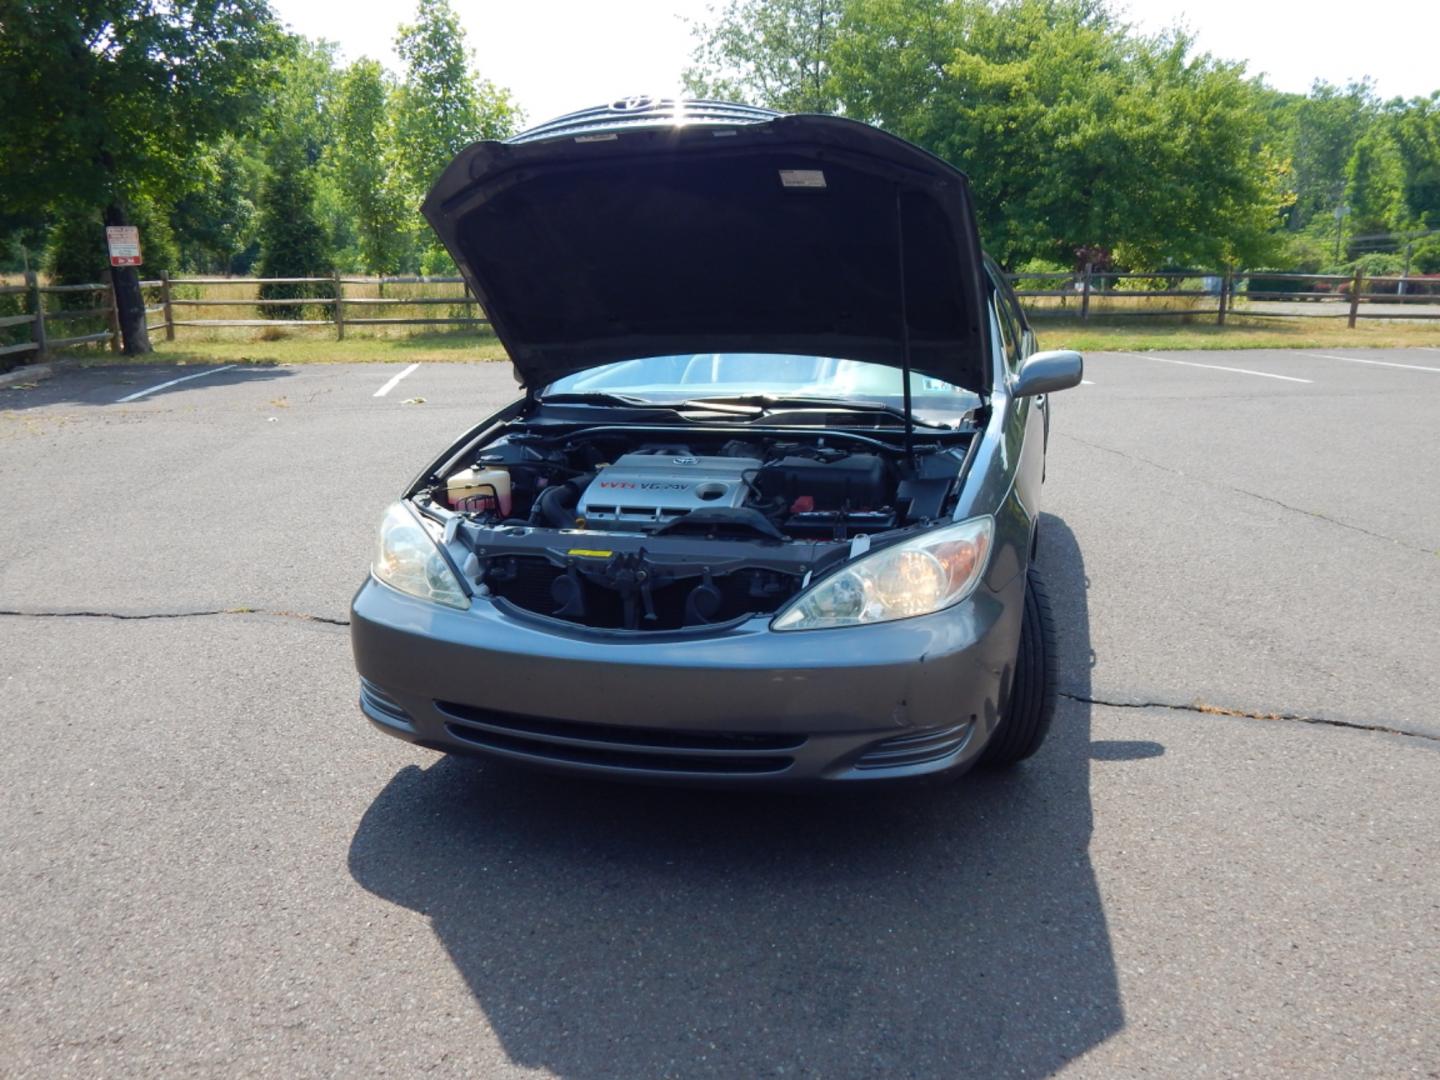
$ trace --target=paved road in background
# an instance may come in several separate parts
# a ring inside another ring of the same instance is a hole
[[[1084,386],[1056,398],[1040,558],[1061,618],[1063,704],[1042,754],[1010,776],[972,775],[954,787],[828,797],[728,796],[578,783],[443,759],[374,733],[358,714],[344,619],[383,507],[431,455],[514,391],[507,365],[335,365],[286,368],[102,368],[0,393],[0,713],[8,726],[0,786],[0,1074],[468,1075],[949,1077],[1191,1075],[1440,1077],[1440,437],[1440,350],[1095,354]]]

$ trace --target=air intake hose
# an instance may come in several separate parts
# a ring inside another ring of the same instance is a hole
[[[535,500],[531,515],[531,524],[547,524],[553,527],[565,529],[574,528],[577,521],[576,510],[581,494],[594,478],[594,474],[585,474],[545,488]]]

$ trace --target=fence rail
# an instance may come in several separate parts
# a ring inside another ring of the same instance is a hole
[[[1330,275],[1264,270],[1201,270],[1122,272],[1085,267],[1079,271],[1020,272],[1006,275],[1032,316],[1042,318],[1212,317],[1222,326],[1232,314],[1249,318],[1345,317],[1352,329],[1361,318],[1402,319],[1440,319],[1440,276]],[[463,285],[463,278],[418,276],[364,277],[343,275],[337,271],[327,276],[274,278],[197,276],[172,278],[165,274],[139,282],[152,295],[144,310],[148,330],[175,341],[177,328],[334,327],[337,339],[343,340],[348,326],[484,326],[490,323],[478,301],[469,291],[443,296],[384,296],[386,286]],[[33,353],[35,358],[73,345],[108,342],[113,351],[121,349],[115,295],[108,273],[102,284],[42,285],[33,271],[26,274],[24,284],[0,285],[0,295],[26,295],[26,312],[0,317],[0,330],[29,325],[30,339],[0,345],[0,357]],[[319,295],[294,297],[212,298],[173,295],[175,287],[261,287],[269,285],[309,287]],[[248,307],[262,312],[295,309],[296,318],[186,318],[186,308]],[[388,308],[448,305],[478,314],[426,317],[383,314]],[[59,337],[54,331],[69,320],[105,318],[107,329]],[[56,304],[85,303],[86,296],[99,296],[99,304],[45,310],[45,297],[57,297]],[[379,296],[346,295],[347,286],[377,289]],[[1180,308],[1167,302],[1178,299],[1192,302]],[[323,317],[305,318],[307,308]]]
[[[81,344],[108,341],[112,350],[120,350],[120,338],[113,286],[108,279],[102,283],[67,285],[41,285],[35,271],[27,271],[23,285],[0,286],[0,295],[26,295],[28,312],[0,318],[0,328],[30,326],[29,339],[0,346],[0,357],[31,353],[38,359],[51,352]],[[55,336],[51,331],[53,325],[75,319],[105,317],[108,328],[99,332]],[[73,297],[84,294],[100,294],[102,302],[97,306],[46,311],[45,296]]]
[[[429,317],[381,314],[399,307],[446,305],[474,312],[481,305],[466,289],[462,294],[437,296],[383,296],[386,286],[437,285],[463,285],[463,278],[407,275],[386,277],[343,276],[337,272],[325,277],[170,277],[166,274],[138,283],[153,296],[144,309],[147,332],[164,332],[166,340],[174,341],[177,328],[248,328],[333,326],[343,341],[346,326],[484,326],[489,322],[481,309],[478,314]],[[26,273],[24,284],[0,285],[0,295],[26,296],[24,313],[0,317],[0,330],[29,326],[29,339],[7,344],[0,338],[0,357],[34,354],[27,361],[70,346],[107,341],[115,352],[121,347],[116,299],[109,277],[102,283],[42,285],[34,271]],[[271,298],[199,298],[174,295],[174,286],[259,288],[266,285],[309,286],[321,295]],[[217,307],[251,308],[258,311],[296,309],[296,318],[186,318],[186,309]],[[55,330],[67,320],[105,318],[106,330],[60,337]],[[100,296],[103,302],[97,306],[78,306],[47,310],[45,297],[62,297],[54,303],[71,303],[87,294]],[[381,296],[346,296],[346,286],[379,288]],[[305,318],[307,308],[324,315],[320,318]],[[351,308],[366,315],[352,318],[346,311]]]
[[[1366,276],[1358,270],[1353,275],[1322,275],[1263,270],[1205,270],[1138,272],[1098,271],[1088,265],[1078,272],[1020,272],[1006,275],[1032,316],[1095,318],[1211,316],[1222,326],[1230,315],[1252,318],[1346,318],[1351,329],[1363,318],[1396,319],[1440,319],[1440,276]],[[1181,307],[1162,304],[1151,307],[1148,302],[1184,297],[1204,306]],[[1267,304],[1317,304],[1309,310],[1277,310]],[[1378,311],[1366,305],[1406,306],[1432,310]],[[1124,283],[1156,283],[1162,288],[1115,287]],[[1171,287],[1188,281],[1203,282],[1200,288]],[[1059,304],[1037,304],[1032,301],[1059,299]],[[1123,305],[1132,301],[1146,303],[1145,307]],[[1049,285],[1056,280],[1065,284],[1058,288]],[[1026,288],[1031,282],[1043,287]]]
[[[484,315],[441,318],[408,317],[352,317],[346,313],[349,308],[368,310],[400,306],[404,307],[443,304],[473,308],[480,304],[467,288],[462,295],[387,297],[382,294],[387,285],[443,284],[464,284],[460,277],[395,276],[391,277],[347,277],[337,271],[326,277],[257,278],[196,277],[171,278],[163,274],[158,282],[166,340],[175,340],[176,327],[255,328],[277,326],[335,326],[337,339],[344,340],[346,326],[455,325],[489,325]],[[245,286],[262,287],[268,285],[310,286],[319,295],[270,298],[181,298],[173,295],[173,286]],[[301,317],[284,319],[269,318],[229,319],[176,318],[175,309],[186,307],[247,307],[265,310],[296,308]],[[377,297],[346,295],[346,286],[377,287],[382,295]],[[303,318],[305,308],[320,309],[325,317],[317,319]]]

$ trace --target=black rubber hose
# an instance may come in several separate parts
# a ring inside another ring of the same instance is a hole
[[[593,478],[592,474],[574,478],[563,483],[547,486],[540,494],[535,501],[531,516],[532,522],[548,524],[554,528],[575,528],[577,517],[575,511],[581,494]]]

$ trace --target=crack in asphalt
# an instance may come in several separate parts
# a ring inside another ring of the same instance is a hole
[[[1440,743],[1440,735],[1396,728],[1381,724],[1333,719],[1297,713],[1252,711],[1219,706],[1200,701],[1183,703],[1155,700],[1114,700],[1062,691],[1060,697],[1081,703],[1128,709],[1158,709],[1207,715],[1267,721],[1286,721],[1311,725],[1398,735]]]
[[[121,621],[136,621],[201,618],[222,616],[253,615],[291,619],[343,627],[351,625],[349,620],[286,610],[244,607],[171,612],[148,612],[136,613],[82,610],[36,610],[0,609],[0,617],[37,618],[76,618],[107,619]]]
[[[1295,713],[1250,711],[1214,705],[1200,701],[1184,703],[1156,700],[1115,700],[1070,692],[1058,691],[1060,697],[1080,703],[1127,709],[1155,709],[1265,721],[1286,721],[1311,725],[1398,735],[1440,743],[1440,735],[1394,728],[1383,724],[1340,720]],[[47,619],[79,618],[124,621],[168,620],[250,615],[290,619],[340,627],[350,626],[350,620],[288,610],[243,607],[170,612],[118,612],[87,610],[38,610],[0,609],[0,617]]]
[[[1374,538],[1379,539],[1426,554],[1435,554],[1436,552],[1421,546],[1338,519],[1317,511],[1291,505],[1275,498],[1230,485],[1220,485],[1224,488],[1282,508],[1289,511],[1309,517]]]
[[[1112,454],[1128,461],[1145,465],[1160,471],[1217,489],[1243,495],[1307,517],[1428,555],[1438,553],[1429,548],[1357,525],[1316,511],[1292,505],[1275,498],[1233,485],[1220,483],[1197,476],[1136,454],[1081,438],[1069,433],[1057,432],[1059,436],[1093,449]]]

